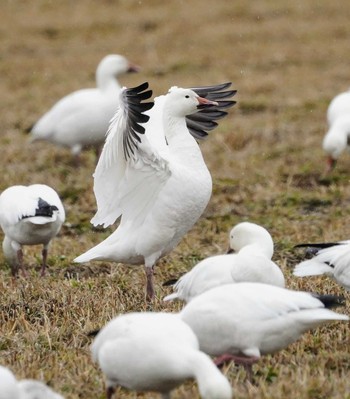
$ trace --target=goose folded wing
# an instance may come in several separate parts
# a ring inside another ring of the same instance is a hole
[[[95,225],[101,225],[107,226],[113,223],[122,215],[125,220],[142,221],[164,183],[166,182],[170,174],[167,160],[161,156],[154,145],[148,140],[145,127],[150,117],[145,113],[153,107],[153,102],[141,102],[151,97],[152,93],[148,88],[148,82],[137,87],[129,89],[122,89],[120,96],[119,108],[111,122],[103,150],[94,174],[94,191],[97,203],[97,212],[91,221]]]

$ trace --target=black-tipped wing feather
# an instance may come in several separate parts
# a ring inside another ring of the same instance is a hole
[[[139,124],[145,123],[149,120],[149,116],[143,113],[147,111],[153,107],[154,103],[152,102],[141,102],[148,99],[152,96],[152,91],[148,90],[148,81],[136,87],[127,89],[122,93],[122,100],[124,108],[124,112],[126,113],[126,128],[123,137],[123,146],[125,159],[128,159],[136,150],[141,139],[139,135],[145,134],[145,128]]]
[[[227,112],[222,110],[232,107],[236,102],[228,99],[234,96],[237,92],[236,90],[225,90],[231,86],[231,82],[230,82],[217,85],[201,87],[191,88],[194,91],[201,97],[203,97],[209,100],[218,102],[218,106],[203,109],[194,114],[187,116],[186,121],[187,126],[191,134],[197,139],[202,139],[206,137],[209,131],[214,129],[219,125],[214,121],[221,119],[227,115]]]
[[[51,205],[47,202],[41,198],[39,197],[37,206],[34,213],[31,215],[22,216],[22,219],[28,218],[36,216],[48,217],[52,217],[54,211],[58,211],[58,207],[54,205]]]

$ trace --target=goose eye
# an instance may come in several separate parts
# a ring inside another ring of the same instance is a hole
[[[189,95],[186,95],[185,98],[189,98]]]

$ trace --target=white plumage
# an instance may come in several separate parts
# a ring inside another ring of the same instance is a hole
[[[188,303],[180,313],[181,318],[192,328],[200,343],[200,349],[210,355],[216,356],[227,355],[234,357],[243,356],[256,359],[264,354],[273,353],[284,348],[298,339],[305,332],[322,324],[337,320],[349,320],[348,316],[336,313],[326,308],[322,301],[322,296],[315,297],[311,293],[292,291],[284,288],[258,283],[240,283],[216,287],[198,296]]]
[[[317,244],[302,244],[301,246],[313,248],[314,256],[310,259],[308,259],[296,265],[293,272],[294,275],[300,277],[322,275],[326,275],[334,279],[338,283],[343,286],[346,290],[350,290],[350,241],[340,241],[342,242]]]
[[[69,147],[74,155],[79,155],[83,147],[88,146],[95,146],[96,148],[104,142],[110,120],[116,111],[118,104],[119,93],[121,88],[118,82],[117,77],[124,73],[137,71],[137,67],[133,65],[124,57],[120,55],[108,55],[102,59],[97,68],[96,73],[96,88],[84,89],[74,92],[66,96],[57,102],[48,112],[44,114],[32,128],[31,133],[33,140],[45,140],[61,146]]]
[[[167,95],[156,99],[154,108],[152,103],[140,103],[151,96],[151,91],[143,92],[149,85],[145,84],[136,88],[121,91],[121,106],[112,123],[94,175],[94,190],[97,202],[97,212],[92,221],[95,225],[101,224],[107,226],[113,223],[121,216],[120,225],[114,233],[101,243],[75,259],[76,263],[94,260],[109,260],[130,264],[144,264],[147,278],[147,298],[153,298],[153,268],[157,260],[171,251],[202,214],[210,198],[212,186],[211,176],[205,164],[198,145],[190,133],[186,116],[192,114],[197,118],[206,118],[196,124],[206,129],[215,124],[212,120],[227,114],[219,109],[233,105],[232,101],[217,102],[201,97],[191,89],[172,88]],[[217,92],[217,88],[227,87],[227,85],[208,87],[204,95],[222,98],[232,95],[233,91]]]
[[[64,399],[62,396],[55,392],[45,384],[41,382],[36,380],[26,379],[17,381],[13,373],[9,369],[5,367],[0,365],[0,399]]]
[[[245,282],[259,282],[284,287],[284,277],[280,268],[271,260],[273,253],[273,241],[268,231],[263,227],[253,223],[244,222],[235,226],[230,232],[230,249],[237,253],[223,255],[211,256],[198,263],[194,268],[180,278],[174,286],[174,293],[169,295],[164,298],[165,301],[176,299],[180,299],[188,302],[196,296],[214,287],[226,284]]]
[[[135,391],[154,391],[162,393],[163,398],[170,398],[170,391],[188,379],[196,379],[201,397],[205,399],[231,399],[232,391],[229,383],[206,354],[200,352],[197,338],[187,324],[182,321],[176,314],[144,312],[142,313],[132,313],[119,316],[108,323],[98,334],[91,347],[93,360],[97,362],[106,377],[107,399],[111,398],[115,389],[119,385]]]
[[[47,185],[37,184],[28,186],[17,185],[8,188],[1,193],[0,198],[0,225],[5,235],[3,242],[3,249],[5,257],[11,265],[13,275],[17,274],[20,267],[24,271],[22,245],[34,245],[43,244],[43,253],[42,274],[45,273],[47,254],[50,241],[57,235],[65,219],[65,212],[61,201],[56,191]]]
[[[327,111],[327,117],[329,128],[323,140],[323,148],[328,156],[328,169],[330,170],[334,168],[338,159],[343,151],[346,149],[350,149],[349,145],[350,131],[350,90],[336,96],[331,102]]]

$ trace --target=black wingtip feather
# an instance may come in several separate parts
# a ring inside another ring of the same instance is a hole
[[[191,134],[197,139],[202,139],[208,136],[208,132],[214,129],[217,125],[209,123],[222,118],[226,116],[228,113],[222,110],[230,108],[236,104],[236,101],[228,100],[236,94],[238,90],[226,90],[233,84],[230,82],[209,86],[190,88],[200,96],[208,99],[212,101],[216,101],[219,105],[202,109],[199,107],[200,111],[194,114],[187,116],[186,119],[187,126]]]
[[[332,308],[340,306],[344,306],[346,305],[346,301],[345,297],[328,294],[320,294],[312,293],[312,295],[318,299],[323,303],[326,308]]]
[[[131,157],[131,155],[135,154],[135,151],[141,141],[139,135],[143,135],[145,133],[145,129],[141,124],[145,123],[149,120],[149,116],[143,113],[147,111],[153,107],[154,102],[141,102],[148,99],[152,96],[152,90],[147,90],[149,86],[148,82],[144,82],[138,86],[131,88],[125,89],[122,96],[125,110],[127,117],[127,126],[124,133],[123,142],[124,157],[127,159]]]
[[[314,248],[323,249],[339,245],[343,245],[342,243],[338,242],[331,242],[327,243],[304,243],[295,245],[293,248],[309,248],[307,247]]]

